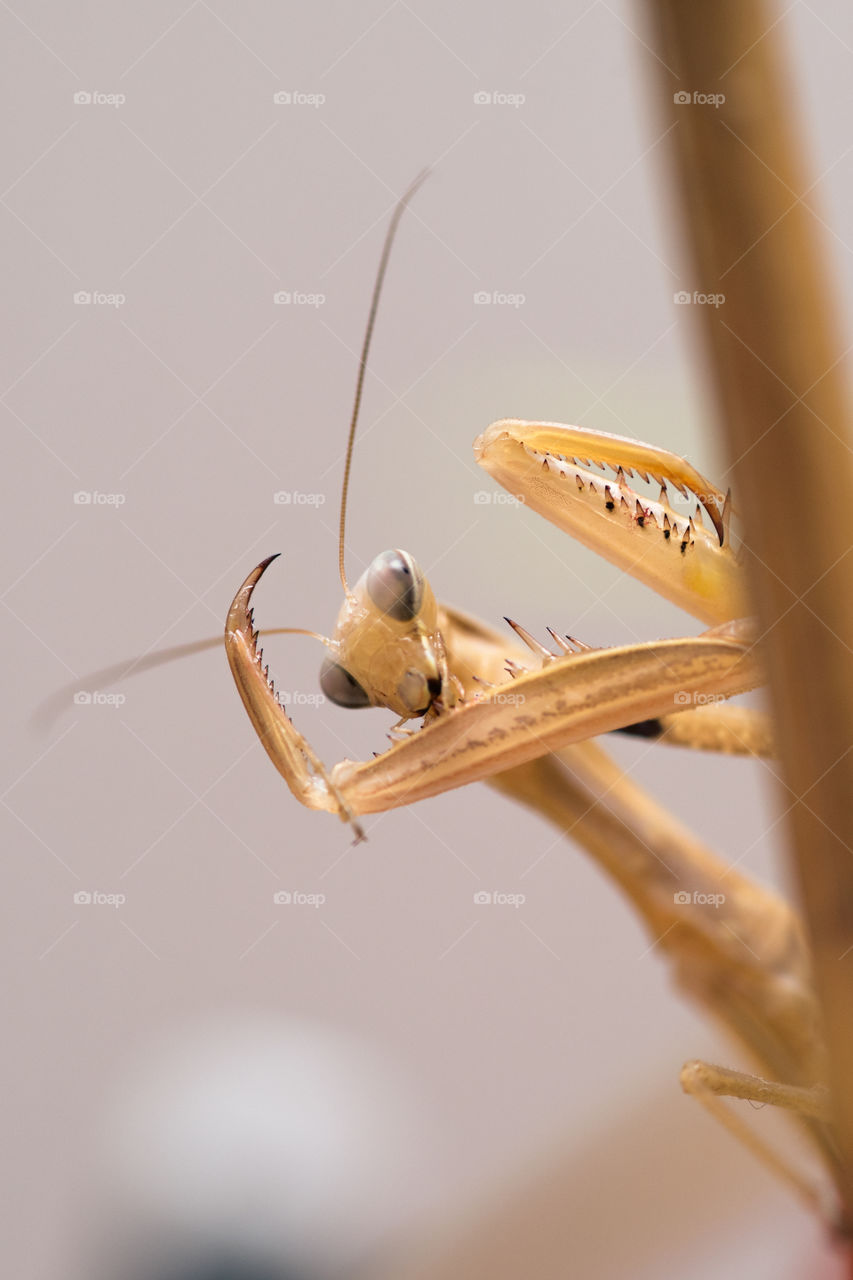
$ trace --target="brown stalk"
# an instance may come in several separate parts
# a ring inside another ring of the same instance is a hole
[[[725,294],[724,305],[695,307],[709,361],[723,435],[731,462],[730,478],[744,525],[745,555],[759,622],[780,746],[782,804],[799,894],[814,958],[815,979],[830,1057],[830,1088],[843,1158],[839,1176],[846,1228],[853,1226],[853,741],[853,461],[841,345],[819,244],[821,232],[795,123],[791,77],[782,59],[774,14],[755,0],[722,0],[712,8],[676,0],[652,0],[649,9],[658,58],[658,87],[676,126],[672,136],[692,270],[689,292]],[[719,107],[693,101],[693,93],[726,95]],[[678,91],[691,95],[689,104],[673,102]]]

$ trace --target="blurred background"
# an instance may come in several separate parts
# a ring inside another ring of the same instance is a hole
[[[425,164],[434,168],[400,227],[375,335],[350,494],[347,563],[351,581],[382,548],[404,546],[426,569],[437,596],[498,625],[507,613],[541,636],[547,624],[598,646],[699,631],[699,625],[524,510],[501,500],[472,458],[472,439],[499,416],[564,421],[637,437],[681,453],[726,488],[692,313],[675,295],[704,291],[686,267],[670,185],[660,81],[640,9],[621,0],[500,7],[400,0],[312,6],[226,0],[74,5],[15,0],[0,7],[5,66],[3,411],[5,420],[3,598],[7,646],[3,786],[8,1272],[21,1277],[109,1274],[248,1277],[348,1274],[401,1236],[483,1197],[546,1151],[574,1171],[572,1274],[645,1277],[814,1275],[829,1261],[817,1225],[678,1089],[678,1068],[694,1055],[740,1065],[728,1042],[676,996],[652,942],[584,853],[482,784],[365,821],[369,841],[354,849],[342,824],[298,806],[258,745],[219,649],[132,677],[133,658],[220,633],[233,592],[261,557],[282,552],[255,596],[258,624],[331,630],[341,599],[336,560],[339,487],[357,360],[381,243],[396,198]],[[821,220],[850,331],[853,17],[842,3],[796,3],[772,11],[787,44],[815,179],[809,202]],[[621,764],[742,870],[784,887],[775,778],[766,764],[701,757],[625,740],[611,744]],[[295,721],[327,764],[384,748],[391,713],[343,711],[318,700],[319,645],[290,636],[264,646]],[[518,906],[475,905],[479,891],[524,896]],[[110,685],[91,674],[118,662]]]

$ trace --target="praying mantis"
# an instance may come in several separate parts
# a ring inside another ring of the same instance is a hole
[[[404,209],[425,176],[420,175],[396,206],[384,245],[363,343],[344,469],[339,530],[339,570],[345,597],[331,638],[296,627],[270,631],[312,636],[327,649],[319,684],[329,700],[346,707],[385,706],[397,716],[390,747],[365,762],[342,761],[328,770],[281,706],[263,660],[252,610],[253,593],[275,556],[254,567],[233,597],[224,632],[231,673],[253,726],[274,765],[301,804],[340,816],[361,840],[360,816],[413,803],[480,780],[538,811],[584,846],[633,902],[657,947],[670,958],[678,985],[720,1020],[765,1078],[693,1061],[681,1071],[683,1089],[697,1098],[812,1207],[831,1218],[826,1182],[803,1175],[720,1100],[725,1095],[788,1109],[831,1179],[837,1170],[838,1154],[826,1089],[826,1061],[805,941],[796,914],[784,900],[727,865],[620,771],[596,738],[613,730],[639,733],[668,745],[748,755],[772,755],[772,731],[764,714],[725,701],[762,683],[762,661],[731,530],[733,502],[685,460],[653,445],[576,426],[502,419],[474,440],[475,458],[494,479],[535,511],[703,622],[709,629],[697,636],[596,650],[551,630],[549,647],[513,621],[514,640],[437,598],[416,560],[400,548],[381,551],[353,587],[346,578],[344,559],[348,484],[369,348],[392,241]],[[657,498],[641,489],[640,482],[660,488]]]

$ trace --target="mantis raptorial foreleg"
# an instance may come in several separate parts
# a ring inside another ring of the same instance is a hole
[[[699,705],[682,713],[661,717],[660,721],[645,725],[629,726],[625,731],[651,738],[664,745],[685,747],[726,754],[768,757],[775,754],[774,737],[770,720],[766,713],[737,705],[716,702],[706,705]]]
[[[539,671],[522,675],[488,696],[477,695],[445,714],[436,714],[420,732],[366,763],[341,762],[330,771],[333,790],[312,770],[306,744],[278,702],[258,654],[250,608],[252,593],[267,563],[250,573],[231,606],[225,632],[226,649],[241,697],[266,750],[296,796],[310,807],[342,812],[334,791],[344,798],[346,809],[357,815],[385,810],[481,779],[574,742],[633,723],[669,714],[685,690],[692,697],[719,696],[745,691],[761,680],[760,665],[748,639],[740,639],[732,632],[560,656]],[[451,611],[444,610],[442,631],[455,677],[467,691],[471,664],[460,656],[460,637],[454,634]],[[481,678],[490,682],[495,650],[477,655]],[[506,645],[502,645],[501,667],[505,664]]]
[[[744,577],[730,538],[731,501],[685,460],[656,446],[579,427],[508,419],[494,423],[474,443],[475,458],[506,489],[558,527],[706,623],[722,623],[746,613]],[[660,486],[659,497],[646,496],[628,482],[636,473],[640,480]],[[703,510],[713,527],[709,530],[702,523]],[[691,504],[686,510],[675,510],[678,504]]]

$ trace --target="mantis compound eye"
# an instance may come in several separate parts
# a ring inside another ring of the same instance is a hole
[[[424,575],[415,561],[408,553],[395,549],[382,552],[372,561],[367,573],[366,586],[370,599],[386,616],[401,622],[413,621],[421,610],[424,593]]]
[[[325,696],[336,705],[348,708],[363,708],[371,705],[368,695],[359,683],[342,666],[328,658],[322,666],[320,676],[320,686]]]

